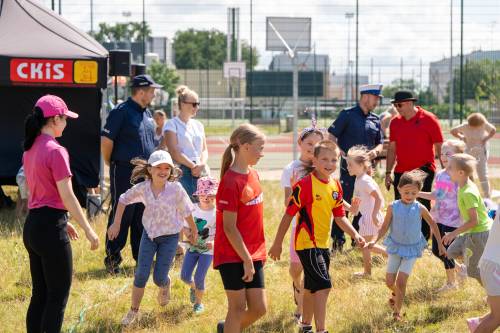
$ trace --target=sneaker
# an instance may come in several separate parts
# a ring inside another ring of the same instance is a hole
[[[470,332],[472,333],[476,330],[480,323],[480,318],[478,317],[473,317],[475,318],[471,318],[467,319],[467,324]]]
[[[193,305],[196,302],[195,289],[191,288],[190,289],[190,301]]]
[[[224,327],[225,321],[219,321],[217,325],[217,333],[224,333]]]
[[[456,264],[458,265],[457,272],[457,277],[459,284],[461,284],[462,285],[466,280],[468,276],[467,271],[467,266],[464,264]]]
[[[193,307],[193,311],[195,314],[199,314],[203,312],[204,311],[204,307],[203,304],[201,304],[195,303]]]
[[[160,306],[166,306],[168,303],[170,299],[170,276],[169,278],[169,282],[164,286],[159,288],[157,298],[158,302]]]
[[[305,324],[301,323],[299,326],[299,333],[314,333],[313,330],[312,325]]]
[[[458,289],[458,285],[455,283],[447,283],[445,284],[437,290],[437,293],[441,293],[453,290],[457,290]]]
[[[126,315],[123,318],[121,322],[122,325],[124,326],[128,326],[135,322],[138,318],[138,311],[133,311],[135,310],[130,309]]]

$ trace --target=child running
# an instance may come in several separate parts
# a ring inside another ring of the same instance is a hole
[[[315,144],[322,140],[324,136],[321,130],[314,127],[309,127],[302,130],[298,139],[298,143],[301,153],[300,158],[289,163],[283,170],[281,178],[281,185],[284,190],[285,208],[288,204],[292,191],[292,186],[299,180],[306,175],[312,163],[313,153]],[[303,287],[302,274],[303,269],[294,247],[295,243],[294,239],[296,219],[295,216],[292,221],[292,230],[290,240],[290,260],[289,273],[292,278],[293,295],[296,306],[294,314],[294,319],[300,324],[302,312],[302,291]]]
[[[483,286],[486,291],[488,296],[487,301],[490,307],[490,312],[482,317],[478,318],[471,318],[467,320],[470,332],[477,333],[488,333],[493,332],[500,327],[500,214],[497,214],[490,231],[488,239],[483,253],[479,263],[480,274]]]
[[[362,146],[355,146],[350,148],[347,154],[347,165],[348,171],[351,176],[356,176],[354,187],[354,193],[350,211],[355,217],[360,212],[359,227],[359,232],[366,242],[370,242],[376,238],[380,227],[383,221],[383,216],[381,212],[384,206],[384,199],[378,185],[369,174],[372,168],[368,150]],[[358,277],[367,277],[371,276],[371,252],[375,252],[384,256],[388,256],[385,250],[382,246],[376,244],[370,248],[366,247],[362,248],[364,271],[353,274]]]
[[[198,240],[196,244],[190,246],[185,255],[181,271],[181,279],[190,286],[190,300],[193,304],[193,313],[198,314],[204,311],[202,300],[205,288],[205,278],[213,258],[213,250],[215,231],[215,196],[217,192],[218,182],[216,179],[209,177],[203,177],[197,180],[197,191],[192,195],[198,197],[199,201],[195,206],[193,214],[194,220],[197,228]],[[188,225],[185,225],[184,234],[190,236],[190,229]],[[193,272],[195,268],[194,281],[193,280]]]
[[[457,201],[458,185],[451,180],[449,172],[450,166],[450,160],[453,155],[459,153],[463,153],[465,149],[465,144],[457,140],[447,140],[442,144],[441,155],[441,160],[445,168],[436,174],[433,192],[420,192],[418,197],[428,200],[433,200],[435,203],[430,212],[437,224],[441,237],[461,226],[462,222],[459,211]],[[437,290],[438,293],[459,288],[456,279],[456,274],[462,283],[467,276],[466,266],[439,254],[439,243],[435,236],[432,237],[432,253],[443,262],[446,273],[447,281],[444,285]],[[447,244],[444,248],[448,249]]]
[[[456,154],[451,157],[449,172],[451,180],[457,183],[459,188],[457,196],[458,207],[463,223],[460,227],[449,233],[443,237],[443,244],[449,245],[448,252],[448,257],[452,259],[465,258],[465,262],[468,276],[474,278],[480,283],[482,282],[479,271],[478,265],[488,239],[490,227],[492,222],[488,215],[486,207],[477,187],[470,179],[477,161],[472,155],[463,154]]]
[[[398,185],[398,189],[401,195],[401,199],[393,202],[388,206],[384,222],[378,234],[377,239],[367,244],[371,249],[386,233],[389,229],[389,234],[385,239],[383,243],[386,247],[388,255],[388,261],[386,279],[386,285],[392,291],[392,295],[389,302],[393,310],[393,319],[396,321],[401,321],[401,310],[406,291],[407,282],[417,258],[421,257],[423,249],[427,246],[426,240],[421,231],[422,218],[427,222],[438,241],[440,255],[446,255],[446,250],[441,242],[440,234],[437,226],[426,207],[416,200],[419,193],[422,188],[426,174],[419,170],[414,170],[403,174]]]
[[[265,137],[257,127],[249,124],[243,124],[234,130],[230,138],[230,143],[223,154],[221,170],[221,180],[216,197],[216,225],[214,251],[214,268],[219,270],[228,301],[228,309],[225,321],[218,322],[217,333],[225,332],[230,333],[240,332],[264,315],[267,310],[263,268],[266,257],[266,252],[263,221],[263,194],[257,172],[252,168],[263,156]],[[235,155],[233,161],[232,151]]]
[[[144,229],[140,244],[137,266],[133,286],[131,308],[122,321],[122,325],[127,326],[135,322],[138,317],[138,312],[146,284],[149,277],[155,255],[156,259],[153,276],[154,282],[159,288],[157,300],[161,306],[165,306],[170,298],[171,281],[168,273],[176,252],[180,232],[184,223],[176,217],[183,217],[191,228],[191,243],[195,244],[197,240],[197,229],[191,214],[194,208],[189,197],[177,179],[181,170],[176,169],[169,153],[162,150],[157,150],[151,154],[148,160],[135,159],[130,162],[135,165],[130,181],[134,182],[141,178],[145,180],[135,185],[120,196],[114,221],[108,230],[108,236],[110,240],[115,239],[119,233],[123,213],[127,205],[140,202],[144,204],[145,208],[142,219]]]
[[[327,299],[332,285],[329,273],[330,256],[328,243],[330,235],[332,215],[338,225],[362,246],[364,245],[364,239],[359,235],[346,218],[343,204],[342,189],[339,181],[331,177],[336,170],[340,151],[336,144],[328,140],[323,140],[315,145],[313,155],[313,161],[314,171],[297,182],[293,187],[287,210],[282,219],[269,254],[272,259],[279,260],[282,252],[282,242],[293,218],[297,214],[297,222],[294,237],[296,251],[304,270],[304,284],[302,321],[300,331],[310,333],[312,332],[312,321],[314,316],[317,333],[323,333],[327,332],[325,323]]]

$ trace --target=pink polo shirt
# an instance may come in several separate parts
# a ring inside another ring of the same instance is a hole
[[[23,154],[23,160],[24,170],[29,191],[28,208],[32,209],[46,206],[58,209],[66,209],[59,194],[56,183],[59,181],[72,176],[70,168],[69,157],[67,150],[62,146],[52,137],[46,134],[41,134],[36,138],[32,147]]]

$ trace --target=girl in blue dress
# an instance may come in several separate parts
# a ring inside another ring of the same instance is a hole
[[[388,261],[386,279],[386,285],[391,291],[392,295],[389,302],[393,310],[393,317],[396,322],[401,320],[400,313],[404,298],[408,279],[417,258],[421,257],[423,249],[427,246],[427,242],[421,231],[422,218],[428,223],[439,244],[439,255],[446,255],[446,250],[442,243],[439,231],[437,226],[426,207],[416,200],[421,189],[425,178],[425,173],[419,170],[413,170],[402,175],[398,188],[402,198],[391,203],[388,207],[384,222],[378,234],[377,239],[367,244],[372,248],[386,233],[389,229],[389,233],[383,243],[386,247],[388,255]]]

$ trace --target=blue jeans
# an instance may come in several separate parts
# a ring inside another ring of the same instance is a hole
[[[197,186],[198,177],[194,177],[191,172],[191,169],[181,164],[180,169],[182,170],[183,174],[179,181],[187,193],[190,198],[192,202],[197,202],[197,198],[193,197],[193,193],[196,192]]]
[[[140,244],[137,268],[135,273],[134,286],[138,288],[144,288],[149,277],[154,257],[156,253],[156,262],[154,267],[153,280],[156,285],[160,287],[167,285],[169,282],[168,273],[176,253],[179,237],[179,233],[170,235],[166,235],[157,237],[151,240],[144,229]]]
[[[195,266],[197,265],[196,271],[194,275],[194,280],[196,289],[201,290],[205,290],[205,278],[209,268],[212,262],[213,255],[209,254],[204,254],[195,252],[187,251],[185,255],[181,271],[181,278],[185,283],[192,284],[192,277]]]

